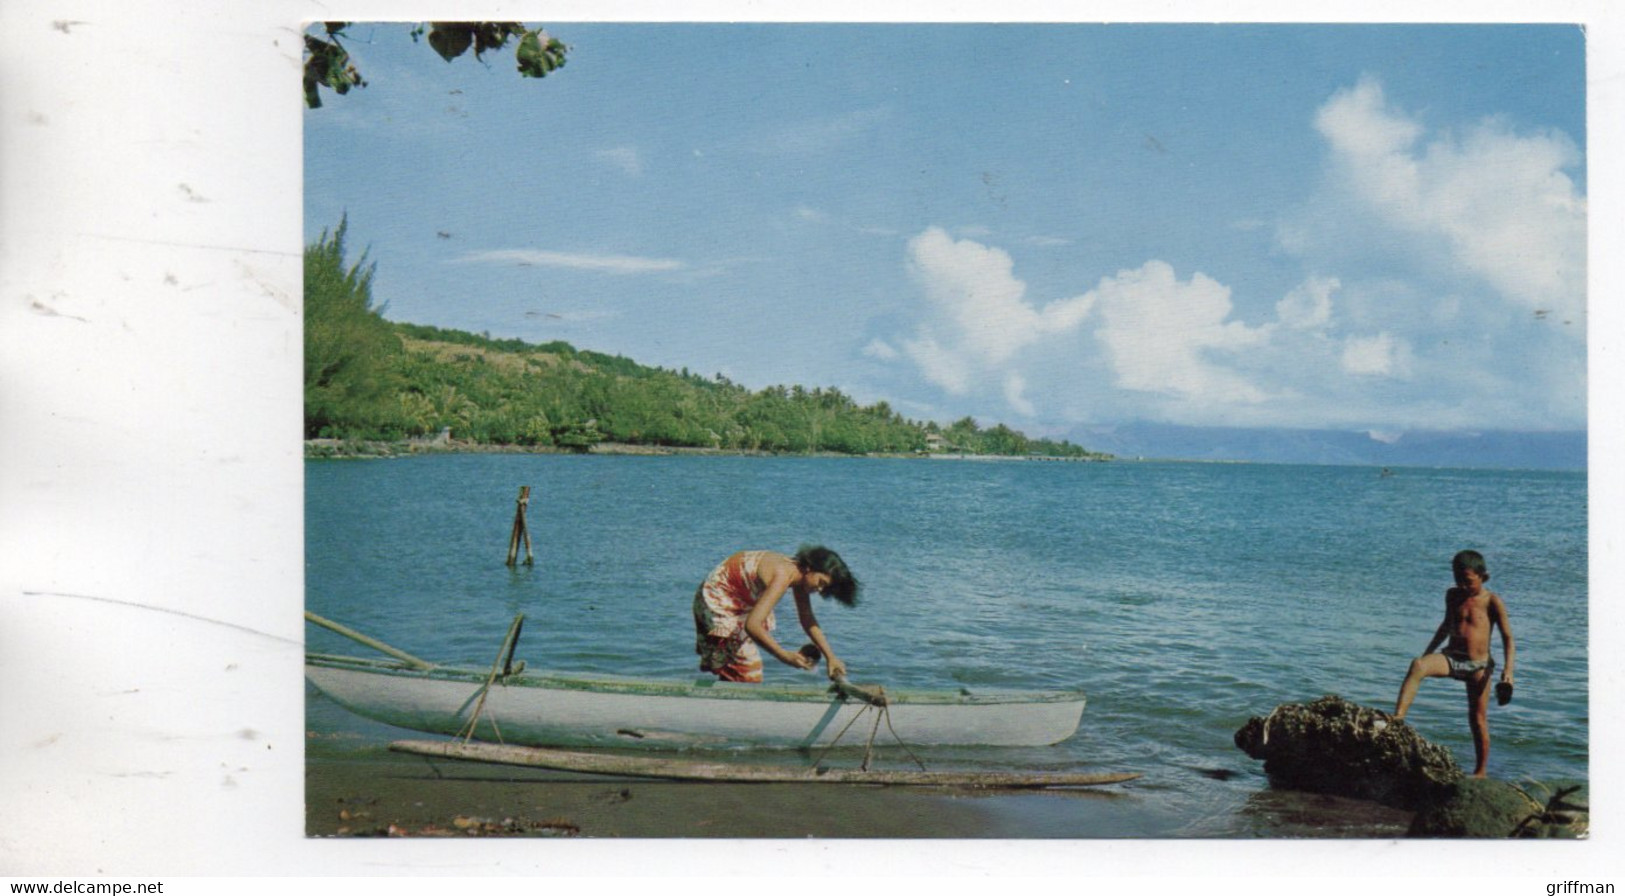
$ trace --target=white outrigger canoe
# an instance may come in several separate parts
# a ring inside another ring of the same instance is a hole
[[[755,747],[809,748],[830,745],[870,706],[858,688],[830,686],[731,683],[712,680],[664,681],[605,676],[584,677],[537,672],[492,676],[485,670],[437,666],[422,670],[387,661],[337,656],[307,655],[305,677],[324,695],[356,714],[406,729],[449,735],[473,734],[481,739],[536,746]],[[910,745],[1042,746],[1061,742],[1076,732],[1087,699],[1080,691],[979,693],[957,691],[883,690],[890,725],[897,738]]]
[[[410,730],[539,747],[754,747],[811,748],[832,745],[871,705],[883,705],[891,735],[907,745],[1045,746],[1068,739],[1077,731],[1087,699],[1080,690],[971,693],[965,690],[879,689],[845,685],[738,684],[711,679],[662,681],[616,676],[585,676],[514,670],[511,659],[518,619],[502,651],[510,658],[487,670],[431,664],[307,614],[313,620],[392,654],[395,661],[307,653],[305,676],[321,693],[355,714]],[[861,742],[869,726],[865,730],[844,743]]]

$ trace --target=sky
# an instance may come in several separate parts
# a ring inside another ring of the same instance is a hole
[[[374,292],[390,319],[575,346],[745,384],[833,386],[865,404],[883,400],[911,419],[947,422],[966,416],[1049,437],[1116,423],[1347,429],[1387,441],[1410,431],[1586,429],[1587,227],[1585,33],[1571,25],[665,24],[538,23],[570,47],[567,66],[540,80],[519,78],[511,51],[445,62],[401,24],[353,24],[345,44],[369,85],[304,113],[306,240],[347,220],[350,252],[377,264]]]

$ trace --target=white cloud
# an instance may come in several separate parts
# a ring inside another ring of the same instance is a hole
[[[1487,117],[1441,129],[1433,120],[1453,111],[1436,105],[1424,116],[1401,110],[1372,77],[1330,95],[1312,121],[1328,150],[1321,185],[1279,229],[1280,246],[1322,276],[1312,277],[1279,299],[1268,345],[1234,360],[1238,369],[1272,392],[1269,401],[1255,407],[1271,421],[1299,425],[1357,425],[1388,429],[1473,425],[1489,415],[1508,428],[1584,427],[1586,416],[1586,200],[1569,174],[1584,162],[1578,147],[1563,133],[1515,128],[1503,117]]]
[[[1534,146],[1561,147],[1557,138],[1524,141],[1488,124],[1466,139],[1419,148],[1424,129],[1384,109],[1379,87],[1364,83],[1329,100],[1316,122],[1335,148],[1335,184],[1359,189],[1321,193],[1295,247],[1313,274],[1277,297],[1244,296],[1264,316],[1252,319],[1237,310],[1230,287],[1198,271],[1182,280],[1170,264],[1154,259],[1100,280],[1094,289],[1044,304],[1034,300],[1009,251],[935,226],[908,240],[907,265],[921,297],[911,329],[866,347],[868,357],[906,359],[961,407],[981,407],[1037,419],[1040,410],[1074,419],[1142,418],[1196,424],[1374,427],[1374,438],[1409,427],[1463,425],[1472,420],[1457,408],[1492,409],[1510,427],[1584,421],[1584,353],[1551,349],[1585,330],[1551,333],[1561,304],[1545,315],[1531,313],[1527,277],[1541,267],[1506,247],[1503,226],[1534,193],[1514,184],[1549,183],[1530,176],[1541,165],[1487,164],[1497,153],[1525,162],[1541,157]],[[1566,239],[1583,238],[1583,203],[1564,179],[1545,206],[1557,231],[1564,232],[1563,215],[1578,212]],[[1530,238],[1530,250],[1562,264],[1569,249]],[[1474,185],[1474,177],[1491,178],[1520,173],[1505,189]],[[1566,301],[1583,307],[1583,288],[1565,283]]]
[[[1379,82],[1366,76],[1355,87],[1339,91],[1317,112],[1316,127],[1338,151],[1355,158],[1362,158],[1398,169],[1388,174],[1391,180],[1404,181],[1408,170],[1415,167],[1404,156],[1423,131],[1420,125],[1386,112],[1383,92]]]
[[[1292,330],[1316,330],[1326,327],[1331,318],[1332,294],[1341,285],[1337,278],[1313,277],[1296,287],[1276,304],[1277,317],[1282,325]]]
[[[930,335],[907,340],[903,344],[903,351],[919,368],[927,380],[941,387],[952,395],[964,395],[969,391],[971,372],[956,353],[942,346]]]
[[[1012,259],[1006,252],[968,240],[956,241],[940,228],[931,228],[909,241],[910,271],[940,316],[940,325],[951,334],[954,344],[982,364],[998,365],[1007,361],[1019,350],[1045,336],[1074,329],[1087,315],[1094,300],[1088,295],[1055,301],[1039,309],[1025,300],[1026,284],[1014,276]]]
[[[1338,92],[1320,109],[1315,124],[1331,148],[1340,182],[1360,204],[1402,235],[1440,240],[1453,264],[1481,279],[1505,299],[1527,309],[1544,310],[1577,319],[1585,308],[1586,201],[1564,170],[1580,163],[1578,148],[1562,133],[1517,135],[1504,122],[1490,118],[1466,129],[1459,138],[1445,133],[1423,144],[1424,127],[1387,104],[1380,83],[1367,77],[1352,88]]]
[[[1025,283],[1015,276],[1012,257],[1003,250],[970,240],[953,238],[944,229],[932,226],[908,242],[907,267],[925,300],[914,337],[902,341],[902,350],[926,379],[958,397],[981,391],[991,397],[995,387],[1007,406],[1024,415],[1034,415],[1034,406],[1027,396],[1026,380],[1019,368],[1031,362],[1027,354],[1036,343],[1079,329],[1095,300],[1087,295],[1058,300],[1040,307],[1027,300]]]
[[[1363,376],[1402,377],[1408,373],[1409,347],[1390,333],[1384,332],[1374,336],[1349,338],[1345,343],[1341,358],[1341,369],[1350,375]]]
[[[596,152],[596,157],[605,162],[618,168],[629,176],[638,177],[643,173],[643,164],[639,153],[634,147],[617,147]]]
[[[470,253],[457,260],[462,263],[495,263],[594,271],[619,274],[635,274],[680,271],[688,268],[687,264],[679,260],[618,255],[613,254],[569,253],[541,250],[513,249]]]
[[[1228,320],[1232,309],[1230,289],[1199,273],[1186,282],[1179,282],[1169,264],[1152,260],[1136,270],[1124,271],[1101,282],[1097,289],[1102,323],[1095,333],[1114,369],[1116,385],[1122,388],[1177,397],[1201,403],[1256,403],[1264,400],[1267,393],[1223,363],[1225,357],[1261,347],[1269,341],[1269,331]]]
[[[1008,252],[930,228],[909,242],[909,266],[925,300],[913,337],[896,342],[925,378],[954,396],[982,395],[1021,415],[1036,418],[1039,405],[1102,409],[1109,405],[1137,415],[1217,422],[1293,400],[1295,380],[1307,366],[1317,376],[1338,371],[1340,346],[1329,334],[1337,278],[1310,277],[1279,301],[1276,308],[1279,320],[1252,327],[1235,317],[1229,288],[1200,272],[1180,281],[1170,264],[1155,260],[1105,279],[1084,294],[1038,306],[1027,297],[1027,284],[1017,277]],[[864,354],[884,358],[891,344],[875,340]],[[1390,345],[1388,374],[1399,369],[1403,354]],[[1350,355],[1351,362],[1377,363],[1369,349]]]
[[[1026,396],[1026,380],[1020,373],[1013,371],[1006,374],[1003,385],[1003,395],[1008,405],[1022,415],[1029,417],[1035,416],[1036,412],[1035,406]]]
[[[877,338],[870,341],[863,350],[863,355],[885,361],[891,361],[897,359],[900,355],[897,349],[882,339]]]

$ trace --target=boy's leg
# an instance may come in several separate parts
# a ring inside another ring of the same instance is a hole
[[[1415,658],[1411,663],[1397,699],[1393,716],[1396,721],[1403,721],[1406,713],[1415,697],[1421,680],[1426,677],[1448,677],[1450,670],[1449,663],[1442,654],[1434,653]]]
[[[1489,696],[1491,689],[1491,674],[1487,669],[1472,676],[1466,682],[1469,723],[1473,738],[1476,757],[1474,777],[1485,777],[1490,744],[1487,720],[1487,711]]]

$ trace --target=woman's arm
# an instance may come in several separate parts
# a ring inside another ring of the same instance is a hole
[[[803,655],[786,651],[768,631],[766,623],[777,603],[798,574],[794,564],[785,559],[770,560],[764,557],[765,569],[759,567],[759,574],[764,575],[764,590],[746,618],[745,627],[747,634],[758,644],[782,662],[803,669],[812,669],[813,661]]]
[[[834,653],[813,612],[809,595],[796,594],[796,604],[799,621],[813,643],[823,654],[827,662],[828,675],[833,680],[845,677],[846,671],[844,664]]]

